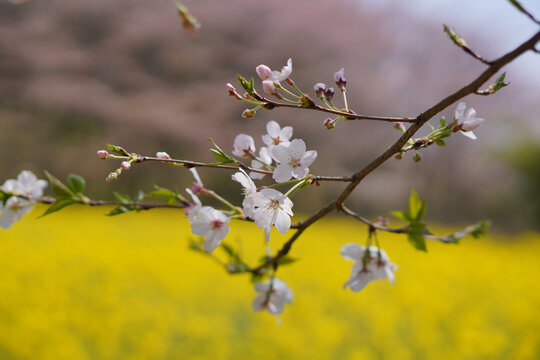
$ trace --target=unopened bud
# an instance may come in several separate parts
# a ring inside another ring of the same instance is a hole
[[[332,100],[332,99],[334,95],[334,89],[331,87],[325,90],[324,94],[327,100]]]
[[[345,78],[344,77],[344,68],[341,68],[340,70],[334,73],[334,80],[336,84],[341,91],[344,91],[346,87],[347,82]]]
[[[406,130],[406,129],[403,123],[401,122],[397,122],[394,124],[394,128],[402,132],[405,132]]]
[[[109,174],[106,179],[106,182],[110,182],[117,179],[118,177],[118,173],[116,172],[113,172],[109,173]]]
[[[272,72],[272,70],[267,66],[263,64],[256,66],[256,71],[257,75],[262,79],[260,80],[267,80],[270,76]]]
[[[334,124],[333,119],[329,118],[328,118],[326,119],[325,119],[323,123],[324,125],[327,129],[331,129],[335,127],[335,122]]]
[[[255,111],[251,109],[245,109],[242,113],[242,117],[245,118],[253,118],[254,114],[255,116]]]
[[[396,154],[395,157],[396,160],[401,160],[403,156],[403,152],[400,152]]]
[[[228,83],[226,85],[227,91],[228,89],[229,96],[232,96],[236,98],[237,99],[241,99],[240,95],[237,92],[235,88],[232,84]]]
[[[418,163],[419,162],[420,162],[422,158],[420,154],[416,152],[413,157],[414,162]]]
[[[171,159],[170,155],[168,153],[164,152],[157,152],[156,155],[157,158],[167,160]]]
[[[317,83],[316,85],[315,83],[314,89],[316,96],[320,98],[324,96],[326,85],[323,83]]]
[[[106,159],[111,155],[105,150],[101,150],[97,151],[97,154],[98,158],[102,159]]]
[[[125,170],[129,170],[131,167],[131,163],[127,161],[123,161],[121,164],[121,167]]]

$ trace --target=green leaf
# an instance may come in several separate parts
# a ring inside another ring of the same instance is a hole
[[[427,124],[433,132],[434,130],[435,132],[435,128],[432,126],[434,125],[432,125],[428,122]]]
[[[409,214],[409,213],[402,211],[391,211],[391,215],[399,219],[409,222],[413,221],[413,220]]]
[[[221,151],[219,150],[214,149],[210,149],[216,160],[220,163],[225,164],[234,162],[234,159],[233,159]]]
[[[445,141],[441,139],[437,139],[436,141],[435,139],[435,144],[442,147],[446,145]]]
[[[162,198],[169,198],[173,197],[175,198],[177,194],[173,191],[169,189],[161,187],[157,185],[153,185],[155,190],[150,193],[151,197]]]
[[[115,198],[117,201],[126,204],[124,203],[129,203],[133,202],[129,195],[122,194],[115,191],[113,194]]]
[[[443,25],[443,28],[445,33],[457,46],[462,47],[466,47],[467,45],[466,41],[461,37],[452,29],[445,25]]]
[[[85,179],[79,175],[71,174],[69,176],[66,184],[69,189],[75,194],[83,192],[85,188]]]
[[[107,215],[108,216],[113,216],[123,214],[134,210],[134,208],[130,207],[122,206],[118,206],[110,211]]]
[[[47,171],[45,170],[44,172],[48,179],[52,189],[58,196],[59,200],[62,199],[72,199],[74,195],[72,191],[64,184],[62,182]]]
[[[284,256],[278,260],[278,264],[281,265],[287,265],[296,262],[298,259],[288,256]]]
[[[487,230],[490,226],[491,225],[490,221],[486,220],[478,223],[479,224],[475,224],[475,229],[471,232],[471,236],[473,236],[473,238],[478,239],[486,235]]]
[[[40,217],[42,217],[58,211],[68,206],[76,203],[76,201],[69,199],[65,199],[61,200],[59,199],[50,206],[47,209]]]
[[[446,120],[444,116],[439,120],[439,128],[444,128],[448,125],[446,125]]]
[[[254,82],[252,77],[249,82],[243,77],[242,76],[238,74],[237,76],[239,84],[243,87],[246,92],[251,95],[254,93]]]
[[[426,206],[425,202],[422,202],[419,197],[418,194],[415,189],[411,189],[411,194],[409,198],[409,213],[413,220],[414,220],[418,221],[422,219],[424,215],[426,210]]]
[[[488,91],[492,94],[496,93],[498,91],[502,88],[509,85],[509,83],[505,83],[504,81],[506,73],[501,74],[496,80],[494,84],[493,84],[488,87]]]
[[[407,230],[408,240],[416,249],[427,252],[426,239],[425,241],[424,235],[431,235],[424,224],[417,222],[412,222]]]
[[[107,144],[104,146],[106,146],[108,150],[118,155],[125,156],[129,156],[129,153],[123,148],[119,146],[111,144]]]

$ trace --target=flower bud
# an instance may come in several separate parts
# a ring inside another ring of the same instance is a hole
[[[347,81],[346,80],[344,77],[344,68],[341,68],[340,70],[334,73],[334,80],[336,84],[341,91],[345,91]]]
[[[334,89],[330,87],[331,88],[326,89],[324,93],[326,99],[328,100],[332,100],[332,99],[334,95]]]
[[[320,98],[324,96],[326,85],[323,83],[317,83],[316,85],[315,83],[314,89],[316,96]]]
[[[156,155],[157,158],[167,160],[171,159],[170,155],[168,153],[164,152],[157,152]]]
[[[106,179],[106,182],[110,182],[117,179],[118,177],[118,173],[116,172],[113,172],[109,173],[109,174]]]
[[[98,158],[102,159],[106,159],[111,155],[105,150],[101,150],[97,151],[97,154]]]
[[[255,111],[254,111],[251,109],[245,109],[242,113],[242,117],[247,119],[251,118],[255,115]]]
[[[240,95],[237,92],[235,88],[232,84],[228,83],[226,85],[227,91],[228,89],[229,96],[232,96],[236,98],[237,99],[241,99]]]
[[[418,163],[419,162],[420,162],[422,158],[420,154],[417,152],[416,152],[413,157],[414,162]]]
[[[270,76],[272,72],[272,70],[267,66],[263,64],[256,66],[256,72],[261,79],[262,80],[267,80]]]
[[[125,170],[129,170],[131,167],[131,163],[127,161],[123,161],[121,164],[121,167]]]
[[[405,132],[406,130],[404,124],[401,122],[396,122],[393,127],[398,130],[402,132]]]
[[[328,119],[325,119],[323,123],[324,125],[327,129],[331,129],[335,127],[335,123],[332,122],[334,121],[330,118],[326,118]]]

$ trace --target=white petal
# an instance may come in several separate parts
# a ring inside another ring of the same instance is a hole
[[[476,140],[477,138],[475,134],[471,131],[467,131],[467,132],[464,131],[460,131],[463,135],[471,139]]]
[[[280,163],[288,163],[289,161],[289,156],[290,150],[289,152],[289,147],[283,144],[279,144],[279,145],[273,147],[272,150],[272,155],[277,162]]]
[[[341,256],[348,260],[357,261],[362,261],[366,248],[355,243],[351,243],[347,244],[342,247],[340,252]]]
[[[198,221],[194,221],[196,222],[191,223],[191,230],[194,235],[205,236],[211,232],[212,230],[211,224],[210,224],[206,222]]]
[[[315,160],[317,156],[317,151],[311,150],[313,151],[307,151],[302,157],[300,161],[300,164],[304,167],[309,167]]]
[[[293,140],[292,140],[289,146],[289,153],[292,153],[294,157],[300,159],[306,151],[306,147],[305,142],[301,139],[295,139]],[[299,157],[294,155],[299,154]]]
[[[279,136],[281,131],[281,127],[280,126],[276,121],[272,120],[267,123],[266,128],[268,135],[272,138],[280,137]]]
[[[291,179],[293,171],[293,168],[289,165],[285,163],[281,164],[275,168],[272,176],[275,181],[279,183],[285,182]]]
[[[455,119],[459,120],[458,121],[458,123],[460,123],[459,121],[463,116],[465,112],[466,108],[466,103],[462,102],[460,102],[457,106],[455,110]]]
[[[276,215],[275,226],[278,231],[283,234],[286,234],[289,229],[291,225],[291,220],[289,216],[284,212],[280,210],[278,210]]]
[[[297,167],[292,168],[292,176],[297,179],[301,179],[305,177],[308,174],[309,170],[308,168],[304,168],[299,166]]]
[[[283,128],[282,127],[280,137],[283,140],[287,140],[288,142],[292,136],[293,132],[293,128],[291,126],[287,126]]]

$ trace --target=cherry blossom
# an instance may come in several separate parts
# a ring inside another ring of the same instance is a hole
[[[455,120],[457,123],[456,129],[461,131],[462,134],[472,139],[477,139],[476,135],[471,131],[478,127],[484,120],[483,118],[478,118],[475,108],[470,108],[466,111],[466,103],[460,102],[457,106],[455,110]]]
[[[259,150],[259,155],[256,160],[252,160],[251,165],[252,168],[262,170],[268,171],[272,171],[271,166],[272,162],[272,158],[271,158],[269,149],[266,147],[261,147]],[[253,179],[261,179],[265,177],[265,174],[254,172],[250,172],[250,177]]]
[[[263,143],[267,146],[271,154],[273,147],[280,144],[285,145],[289,145],[293,132],[293,128],[290,126],[286,126],[281,128],[278,122],[272,120],[268,122],[266,126],[267,134],[263,135],[262,138]]]
[[[273,315],[278,315],[282,313],[285,304],[293,302],[293,293],[284,281],[274,277],[271,281],[255,283],[254,287],[258,294],[252,303],[252,307],[256,311],[266,310]]]
[[[191,230],[193,234],[205,237],[204,246],[205,251],[212,252],[221,242],[226,236],[230,229],[227,223],[230,219],[220,211],[208,206],[196,205],[188,211],[188,219],[191,224]]]
[[[391,283],[395,282],[393,271],[397,270],[397,266],[391,262],[385,251],[375,246],[371,246],[367,248],[354,243],[344,245],[341,249],[341,254],[345,259],[355,261],[351,273],[349,280],[343,286],[344,288],[349,287],[352,291],[357,292],[361,290],[371,281],[388,278]]]
[[[0,217],[0,227],[7,229],[12,226],[13,223],[21,219],[23,215],[30,211],[34,205],[34,201],[32,199],[40,198],[43,194],[43,190],[47,185],[47,181],[38,179],[31,171],[25,170],[18,175],[17,179],[9,179],[0,187],[3,191],[17,195],[21,195],[30,198],[28,199],[22,198],[15,196],[10,197],[5,204],[0,202],[0,212],[2,213]]]
[[[268,79],[272,81],[272,82],[276,82],[278,83],[285,80],[289,77],[293,70],[292,65],[292,60],[290,57],[287,62],[287,65],[282,68],[281,71],[272,71]]]
[[[293,204],[289,198],[277,190],[265,188],[246,197],[243,204],[245,213],[254,220],[256,225],[260,228],[264,230],[267,242],[270,237],[270,229],[273,224],[278,231],[284,234],[288,231],[291,225],[291,221],[290,216],[293,216],[292,208]],[[248,208],[246,210],[246,204]]]
[[[262,80],[266,80],[271,76],[272,72],[272,71],[267,65],[261,64],[256,67],[256,72],[260,78]]]
[[[252,157],[255,152],[255,147],[254,140],[251,136],[244,134],[240,134],[235,137],[234,143],[234,149],[231,154],[241,157]]]
[[[299,179],[304,178],[309,172],[309,166],[313,163],[317,156],[317,152],[313,150],[309,151],[306,151],[306,146],[303,140],[299,139],[295,139],[287,146],[282,144],[274,147],[272,151],[273,158],[280,164],[274,169],[273,176],[274,180],[279,183],[287,181],[293,177]]]

